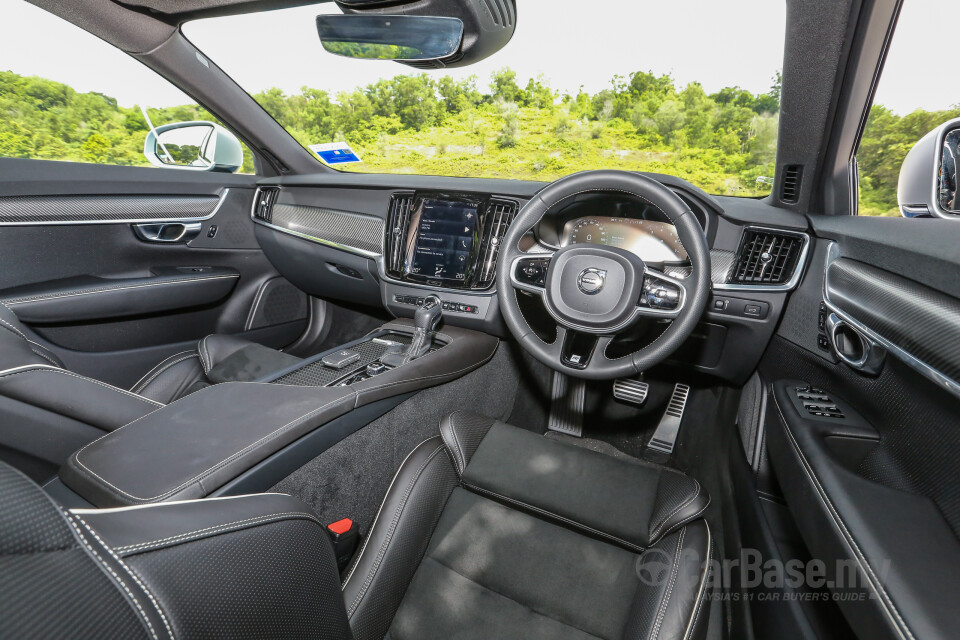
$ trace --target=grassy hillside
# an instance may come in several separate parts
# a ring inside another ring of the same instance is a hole
[[[608,89],[597,93],[560,94],[536,78],[521,86],[511,69],[496,71],[483,91],[474,77],[464,81],[425,75],[400,76],[335,96],[307,86],[293,96],[274,88],[253,96],[304,145],[345,139],[364,161],[346,168],[353,171],[496,177],[549,180],[586,168],[615,168],[676,174],[715,194],[754,196],[768,194],[774,170],[779,104],[779,78],[767,93],[755,94],[733,87],[708,95],[697,82],[678,88],[670,77],[641,72],[613,78]],[[0,71],[0,156],[40,158],[146,166],[141,150],[147,127],[138,107],[121,107],[114,98],[96,93],[81,93],[54,81]],[[896,185],[900,163],[914,142],[941,122],[960,115],[960,109],[941,112],[920,111],[901,117],[880,106],[873,107],[858,157],[861,177],[861,215],[896,215]],[[212,117],[195,104],[148,111],[155,124]],[[246,149],[244,171],[253,171],[252,157]]]

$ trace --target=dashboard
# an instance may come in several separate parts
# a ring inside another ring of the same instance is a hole
[[[443,304],[445,323],[501,336],[506,336],[495,282],[500,242],[521,207],[543,189],[543,182],[365,174],[320,176],[293,176],[261,182],[252,198],[250,214],[258,243],[279,273],[301,291],[335,303],[382,310],[396,317],[411,317],[427,295],[438,294]],[[686,350],[676,356],[688,365],[740,384],[754,367],[777,324],[790,285],[770,286],[729,283],[730,269],[751,229],[776,228],[796,236],[806,229],[806,219],[753,199],[708,196],[677,177],[654,175],[688,205],[704,230],[715,271],[710,308]],[[524,252],[542,255],[568,245],[594,243],[623,248],[680,279],[687,275],[689,259],[670,221],[655,207],[626,193],[590,193],[576,195],[548,213],[519,243]],[[531,323],[545,313],[529,308]],[[536,300],[524,299],[523,304],[536,307]]]
[[[560,246],[590,243],[622,248],[635,254],[646,262],[668,264],[682,264],[688,260],[688,255],[679,239],[674,225],[659,221],[603,216],[590,216],[569,220],[563,225],[560,237]]]

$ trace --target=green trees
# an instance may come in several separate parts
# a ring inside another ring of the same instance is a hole
[[[779,73],[767,93],[757,94],[732,86],[708,95],[698,82],[678,87],[670,76],[641,71],[613,78],[608,88],[592,94],[580,90],[574,94],[556,92],[540,77],[520,83],[515,72],[505,67],[493,73],[485,92],[474,76],[463,80],[426,74],[400,75],[333,96],[321,89],[304,87],[292,96],[275,87],[253,95],[256,100],[303,145],[336,140],[348,140],[364,161],[349,170],[520,178],[548,180],[586,168],[613,168],[674,173],[714,193],[752,196],[769,192],[775,162],[780,90]],[[148,127],[138,107],[121,107],[113,98],[96,93],[79,93],[62,83],[0,71],[0,156],[146,165],[141,146]],[[919,111],[902,117],[876,105],[866,128],[858,157],[861,180],[861,213],[896,214],[896,183],[903,156],[922,135],[949,118],[960,116],[960,109],[938,112]],[[155,125],[184,120],[213,120],[209,113],[193,104],[148,111]],[[247,152],[244,170],[253,171],[252,159]]]

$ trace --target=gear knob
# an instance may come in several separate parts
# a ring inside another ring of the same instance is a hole
[[[442,317],[442,302],[436,295],[430,295],[425,298],[424,302],[416,311],[414,319],[416,328],[424,331],[425,333],[430,334],[434,332]]]

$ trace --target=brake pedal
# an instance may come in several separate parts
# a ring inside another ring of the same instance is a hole
[[[583,379],[569,377],[559,372],[553,372],[552,382],[551,401],[548,429],[556,432],[582,438],[586,383]]]
[[[649,384],[640,380],[633,378],[620,378],[613,381],[613,395],[615,399],[628,403],[638,405],[644,404],[649,391]]]
[[[671,455],[674,449],[688,398],[690,390],[688,385],[677,383],[675,386],[666,410],[648,444],[644,454],[646,459],[658,462],[662,462]]]

